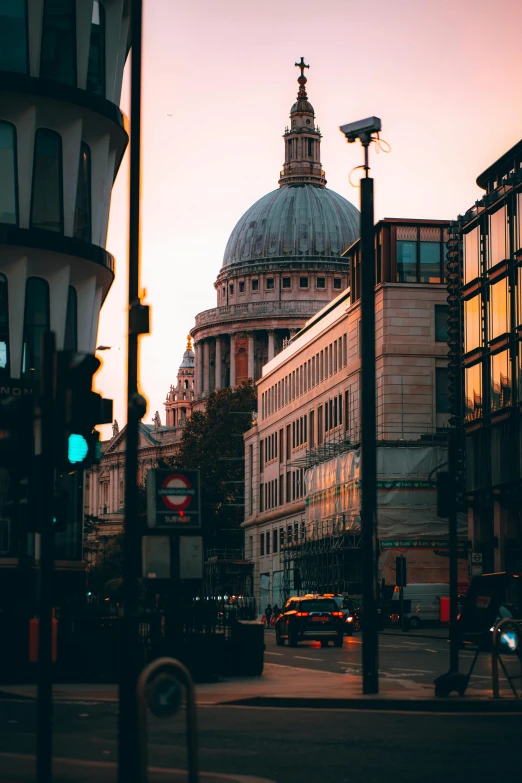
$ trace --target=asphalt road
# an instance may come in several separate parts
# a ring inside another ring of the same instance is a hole
[[[308,709],[299,710],[233,707],[200,707],[198,711],[200,767],[204,771],[259,776],[281,783],[348,783],[363,780],[372,783],[385,779],[386,783],[434,783],[457,780],[479,783],[498,779],[517,780],[520,775],[519,741],[522,718],[518,715],[466,715],[387,713]],[[116,761],[117,705],[112,703],[56,703],[55,708],[54,752],[56,756],[103,761]],[[34,701],[0,701],[0,752],[34,753],[36,720]],[[178,768],[185,768],[184,726],[181,716],[168,720],[150,719],[149,761],[151,765]],[[0,755],[0,781],[2,776]]]
[[[435,677],[449,670],[449,642],[445,639],[426,639],[399,632],[391,634],[379,634],[379,668],[381,677],[389,679],[406,679],[419,683],[432,684]],[[362,633],[358,633],[345,637],[343,648],[336,648],[331,644],[326,648],[322,648],[318,642],[300,642],[297,648],[277,647],[274,630],[265,630],[266,653],[265,660],[269,663],[338,673],[361,674]],[[471,687],[487,689],[491,687],[490,658],[487,654],[481,653],[471,678]],[[469,670],[475,654],[470,650],[461,650],[459,654],[460,670],[466,674]],[[510,673],[516,674],[519,666],[518,659],[503,658]]]

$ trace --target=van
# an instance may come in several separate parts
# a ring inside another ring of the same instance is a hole
[[[440,597],[449,597],[449,585],[446,583],[427,583],[425,584],[408,584],[403,589],[403,600],[411,602],[410,611],[404,615],[408,619],[410,628],[418,628],[423,622],[439,622],[440,618]],[[390,606],[390,613],[400,614],[400,589],[397,585],[394,589]]]

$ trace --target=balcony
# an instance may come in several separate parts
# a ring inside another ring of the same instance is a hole
[[[310,318],[327,305],[328,301],[266,301],[264,302],[252,302],[236,304],[215,308],[201,312],[196,317],[196,329],[202,327],[226,322],[257,319],[263,317],[290,317],[295,316],[306,319]]]

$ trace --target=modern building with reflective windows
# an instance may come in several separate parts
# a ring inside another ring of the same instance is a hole
[[[49,330],[56,332],[57,348],[94,353],[100,309],[114,280],[114,259],[105,249],[112,186],[128,142],[125,119],[119,107],[123,70],[129,47],[129,0],[3,0],[0,4],[0,375],[2,396],[30,393],[38,382],[41,334]],[[6,474],[0,483],[0,580],[6,568],[17,574],[21,563],[33,570],[38,555],[34,540],[8,505],[11,489]],[[71,493],[69,529],[56,537],[57,579],[67,572],[82,569],[82,483],[79,475]]]
[[[348,267],[341,254],[359,237],[359,212],[348,200],[327,188],[320,158],[321,132],[315,121],[315,113],[306,93],[305,65],[298,64],[301,69],[297,99],[290,109],[290,124],[284,131],[284,164],[278,180],[279,188],[265,195],[252,205],[239,220],[231,234],[225,250],[222,267],[214,284],[217,297],[217,307],[198,314],[192,333],[195,343],[196,410],[211,391],[225,386],[233,386],[249,378],[257,380],[261,375],[263,365],[281,351],[286,340],[290,339],[309,319],[348,286]]]
[[[481,553],[484,572],[503,570],[522,572],[522,430],[520,424],[522,394],[522,141],[508,151],[476,179],[486,194],[451,226],[451,230],[459,241],[458,270],[455,275],[456,297],[450,283],[450,302],[453,298],[453,317],[460,327],[455,345],[455,375],[452,381],[457,391],[453,407],[454,421],[464,434],[463,456],[466,464],[465,488],[468,505],[469,537],[476,552]]]

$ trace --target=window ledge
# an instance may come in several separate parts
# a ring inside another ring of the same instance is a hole
[[[492,268],[488,270],[487,274],[489,282],[495,282],[507,274],[508,270],[508,266],[509,262],[505,259],[497,264]]]
[[[475,294],[480,290],[482,285],[482,281],[480,277],[479,277],[463,285],[461,291],[463,299],[471,298]]]
[[[468,432],[480,429],[484,426],[484,419],[481,417],[479,418],[464,422],[464,431]]]
[[[513,415],[513,411],[511,405],[495,411],[491,411],[491,418],[492,424],[503,420],[509,419]]]
[[[510,339],[510,333],[505,333],[491,340],[489,344],[491,353],[497,353],[501,349],[509,345]]]
[[[464,356],[463,361],[464,367],[470,366],[480,360],[483,356],[485,352],[484,348],[480,347],[468,353]]]

